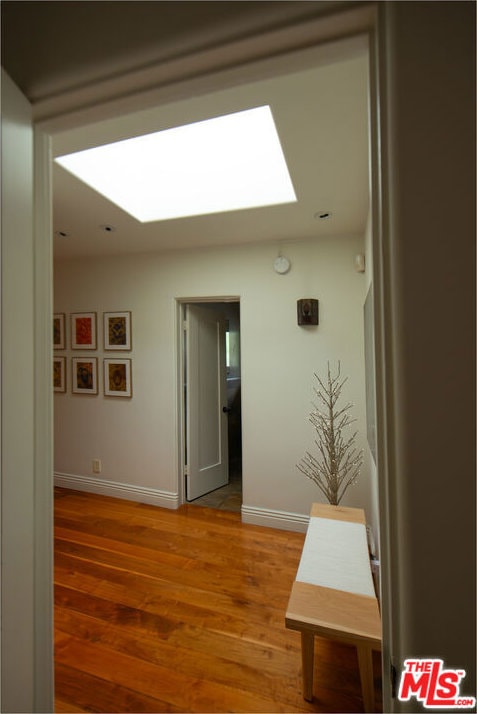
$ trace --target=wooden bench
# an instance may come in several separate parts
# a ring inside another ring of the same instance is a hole
[[[303,677],[303,695],[305,700],[311,701],[313,697],[314,635],[353,644],[357,649],[362,693],[365,712],[374,712],[374,688],[372,650],[381,650],[381,620],[370,568],[364,511],[360,509],[313,504],[309,523],[296,579],[293,585],[286,614],[286,627],[301,632]]]

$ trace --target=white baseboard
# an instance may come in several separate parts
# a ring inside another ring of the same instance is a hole
[[[177,509],[180,505],[178,493],[167,492],[140,486],[109,481],[95,477],[70,474],[55,472],[54,477],[55,486],[139,502],[170,509]],[[309,522],[309,516],[300,514],[243,505],[241,510],[242,520],[245,523],[305,533]]]
[[[295,513],[274,510],[242,505],[241,513],[243,522],[246,523],[292,531],[305,533],[309,522],[309,516]]]
[[[179,506],[179,495],[175,493],[162,491],[145,487],[103,480],[95,477],[83,476],[61,473],[54,473],[54,482],[56,486],[129,500],[170,509],[177,509]]]

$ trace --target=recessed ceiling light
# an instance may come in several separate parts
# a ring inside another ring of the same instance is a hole
[[[147,222],[293,202],[297,201],[271,111],[268,105],[216,118],[170,129],[63,156],[56,159],[59,164],[141,222]]]

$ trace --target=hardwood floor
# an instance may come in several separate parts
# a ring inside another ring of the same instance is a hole
[[[63,489],[55,489],[55,662],[56,712],[363,712],[355,649],[316,638],[315,696],[312,703],[304,702],[301,692],[301,657],[299,633],[285,629],[284,614],[305,537],[301,534],[241,524],[240,514],[188,505],[176,511]]]

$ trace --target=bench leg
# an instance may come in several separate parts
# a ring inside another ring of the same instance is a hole
[[[313,680],[314,658],[314,634],[308,631],[301,631],[302,657],[303,694],[304,699],[311,702],[313,698]]]
[[[358,659],[364,709],[366,713],[374,712],[374,682],[373,673],[372,650],[369,646],[357,646]]]

